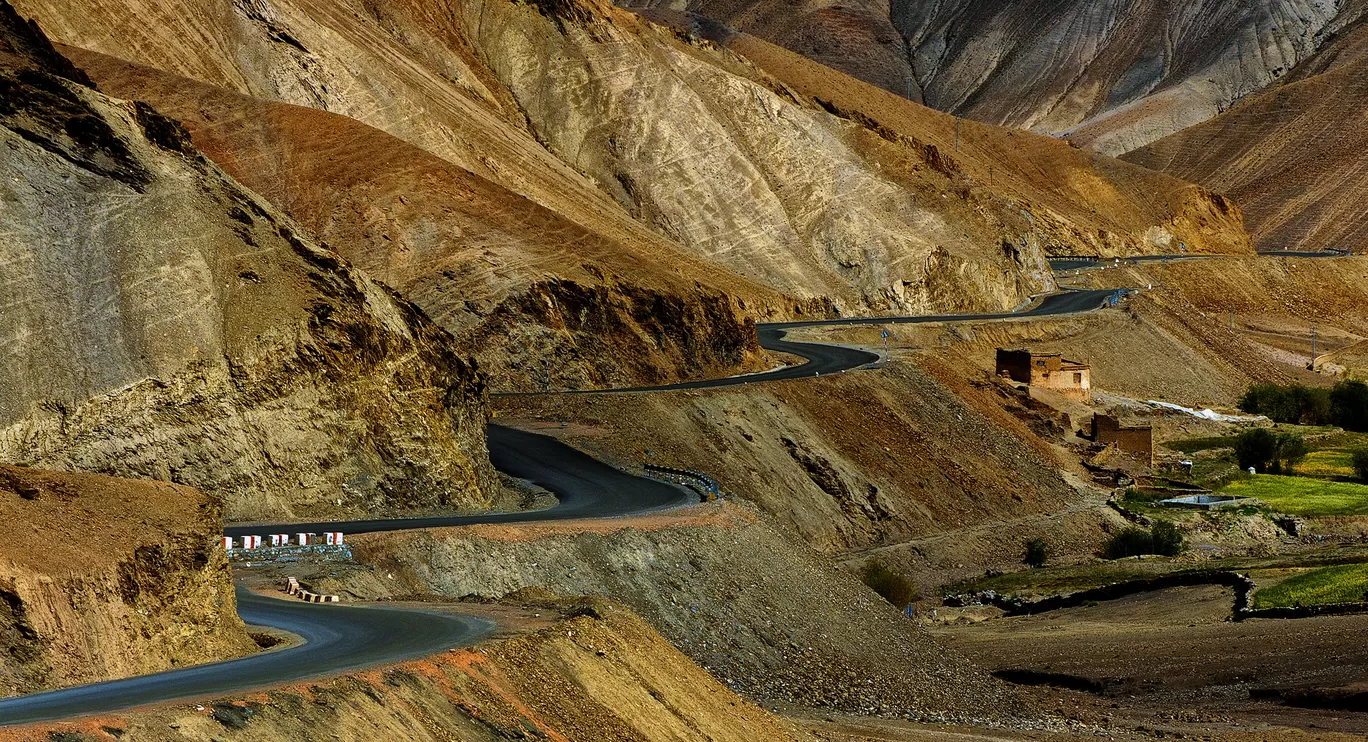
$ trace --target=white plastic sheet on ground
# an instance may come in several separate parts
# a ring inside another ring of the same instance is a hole
[[[1250,422],[1265,419],[1261,416],[1229,415],[1218,413],[1208,408],[1201,411],[1175,404],[1153,400],[1146,400],[1146,403],[1152,406],[1181,412],[1198,418],[1221,422]]]

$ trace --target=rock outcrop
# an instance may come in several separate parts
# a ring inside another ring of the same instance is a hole
[[[0,460],[190,484],[223,497],[230,520],[487,506],[494,484],[484,445],[483,382],[473,365],[454,354],[452,339],[414,307],[310,239],[292,221],[201,156],[182,127],[146,105],[107,98],[6,5],[0,7],[0,139],[7,154],[0,162],[0,307]]]
[[[195,490],[175,485],[0,466],[0,521],[8,524],[0,545],[0,696],[143,674],[246,654],[257,649],[236,613],[233,585],[226,556],[219,543],[222,522],[217,502]]]

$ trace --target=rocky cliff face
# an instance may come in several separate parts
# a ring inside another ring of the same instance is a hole
[[[182,128],[150,107],[104,97],[4,5],[0,65],[0,136],[8,155],[0,161],[0,260],[7,268],[0,280],[0,380],[0,459],[53,467],[160,479],[195,485],[223,496],[229,519],[353,513],[486,504],[492,475],[483,444],[482,381],[473,366],[453,354],[450,338],[416,309],[309,239],[291,221],[201,157]]]
[[[236,615],[233,586],[226,555],[218,543],[222,518],[216,502],[196,491],[182,486],[0,466],[0,519],[9,525],[0,544],[0,696],[148,673],[245,654],[257,648]]]
[[[745,315],[784,310],[786,302],[777,293],[723,271],[662,240],[648,241],[594,231],[496,183],[353,119],[316,110],[253,98],[103,55],[68,47],[67,52],[111,94],[148,101],[187,124],[198,147],[240,181],[278,205],[358,267],[402,292],[457,338],[458,347],[471,349],[494,389],[541,389],[549,364],[554,388],[655,383],[757,368],[763,361]]]

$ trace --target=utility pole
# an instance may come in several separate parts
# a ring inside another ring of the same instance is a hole
[[[1311,363],[1310,368],[1313,372],[1316,366],[1317,352],[1317,329],[1314,325],[1311,329]]]
[[[961,119],[956,115],[955,138],[955,151],[958,152],[960,151],[960,135]]]

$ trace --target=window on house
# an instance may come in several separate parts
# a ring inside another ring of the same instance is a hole
[[[1074,373],[1074,381],[1075,385],[1082,386],[1083,376],[1081,372],[1077,373]]]

